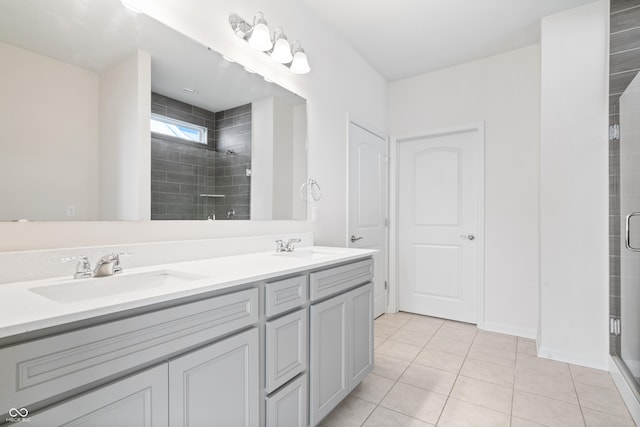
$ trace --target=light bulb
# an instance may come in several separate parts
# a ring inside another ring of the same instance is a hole
[[[272,59],[277,62],[284,64],[292,62],[293,57],[291,53],[291,48],[289,42],[284,36],[276,40],[273,51],[271,55]]]
[[[309,72],[310,68],[306,55],[302,49],[296,51],[293,57],[292,62],[290,66],[290,71],[295,74],[305,74]]]
[[[271,42],[270,32],[265,21],[262,16],[262,13],[257,13],[254,19],[254,25],[252,30],[251,35],[248,40],[249,45],[255,49],[261,51],[267,51],[271,49],[273,45],[272,40]]]

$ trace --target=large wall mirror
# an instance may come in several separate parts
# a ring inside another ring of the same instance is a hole
[[[307,178],[307,124],[306,101],[287,90],[156,21],[126,8],[119,0],[1,0],[0,7],[0,221],[121,220],[171,220],[306,219],[306,206],[298,191]]]

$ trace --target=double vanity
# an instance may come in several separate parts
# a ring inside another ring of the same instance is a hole
[[[264,252],[128,269],[121,274],[101,278],[42,280],[0,285],[0,295],[10,303],[0,322],[0,411],[7,424],[28,419],[32,426],[80,425],[87,426],[316,426],[373,368],[373,251],[338,248],[308,247],[289,252]]]

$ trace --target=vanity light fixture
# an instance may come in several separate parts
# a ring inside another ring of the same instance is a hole
[[[254,17],[252,25],[237,15],[234,14],[230,16],[229,21],[234,32],[237,36],[248,42],[249,45],[271,57],[274,61],[285,65],[290,68],[291,72],[295,74],[305,74],[309,72],[310,68],[306,54],[299,41],[290,44],[282,28],[280,27],[276,28],[272,38],[265,19],[262,13],[258,12]]]

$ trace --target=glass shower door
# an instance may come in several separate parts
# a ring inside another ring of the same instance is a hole
[[[629,375],[628,381],[638,392],[640,388],[640,79],[639,74],[631,83],[620,98],[620,205],[622,236],[620,254],[620,347],[618,355],[622,360]]]

